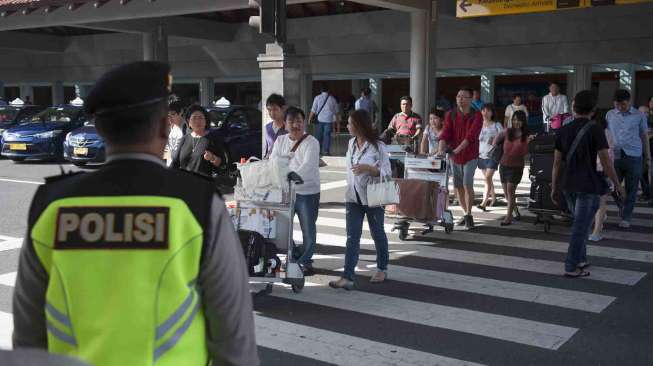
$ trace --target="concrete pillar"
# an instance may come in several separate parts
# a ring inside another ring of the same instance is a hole
[[[24,84],[20,84],[20,97],[23,101],[27,101],[28,98],[31,102],[35,101],[33,99],[33,89],[31,85]]]
[[[148,61],[155,61],[168,62],[168,40],[167,31],[164,24],[159,23],[153,32],[143,33],[143,60]]]
[[[302,77],[303,71],[298,59],[286,53],[283,46],[275,43],[266,44],[266,53],[259,55],[257,59],[261,72],[261,80],[262,100],[265,101],[271,93],[277,93],[283,95],[288,105],[300,105],[304,97],[302,97],[302,84],[306,82]],[[261,108],[263,116],[262,121],[269,121],[270,119],[265,108]],[[262,141],[264,141],[264,135],[265,131],[262,128]],[[261,150],[263,154],[264,146],[262,142]]]
[[[431,8],[427,10],[416,10],[411,13],[411,40],[410,63],[410,93],[413,99],[413,110],[426,118],[431,104],[434,104],[436,83],[435,47],[437,26],[436,19],[435,2],[431,2]]]
[[[636,97],[635,95],[636,91],[636,76],[635,78],[636,69],[635,65],[631,64],[625,64],[619,71],[619,88],[628,90],[631,94],[631,102],[636,102]]]
[[[384,128],[382,118],[382,102],[383,90],[382,86],[383,82],[383,79],[377,78],[372,78],[368,81],[371,92],[371,97],[377,108],[377,112],[373,118],[373,120],[376,124],[377,131],[381,132]]]
[[[200,102],[202,106],[209,106],[212,104],[214,97],[214,89],[215,87],[213,78],[205,78],[200,81]]]
[[[480,76],[481,82],[480,92],[481,94],[481,99],[486,103],[494,103],[495,78],[493,74],[483,74]]]
[[[410,94],[413,99],[413,110],[423,116],[425,116],[426,106],[425,94],[427,86],[426,73],[426,68],[428,55],[427,54],[428,49],[427,42],[427,13],[424,11],[415,11],[410,13],[411,19],[411,38],[410,61]]]
[[[64,89],[63,82],[59,81],[57,81],[52,84],[52,96],[53,104],[63,104],[67,101],[64,101]]]
[[[592,86],[592,65],[588,64],[584,64],[582,65],[574,65],[574,72],[568,75],[567,97],[570,101],[574,99],[575,94],[583,90],[591,90]]]

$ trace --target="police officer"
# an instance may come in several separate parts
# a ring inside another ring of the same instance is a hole
[[[14,319],[14,347],[48,348],[49,352],[73,356],[95,365],[204,365],[208,364],[258,365],[252,310],[243,253],[224,205],[210,180],[186,172],[167,169],[161,158],[169,133],[167,100],[171,86],[170,66],[157,62],[137,62],[113,69],[100,78],[86,100],[86,112],[94,117],[97,130],[107,144],[107,164],[95,172],[49,178],[36,192],[29,213],[27,234],[21,252],[13,303]]]

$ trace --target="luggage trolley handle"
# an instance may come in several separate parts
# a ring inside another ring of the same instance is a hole
[[[288,239],[287,246],[288,250],[286,260],[286,277],[292,279],[303,279],[303,273],[300,267],[296,262],[293,256],[294,243],[293,239],[294,221],[295,208],[294,207],[296,198],[295,195],[295,185],[300,185],[304,183],[303,179],[295,172],[292,171],[288,173],[287,177],[289,184],[289,196],[288,203],[289,207],[288,210],[289,214],[288,227]]]
[[[297,172],[292,171],[290,172],[289,172],[287,177],[289,182],[291,182],[297,185],[300,185],[304,183],[303,179],[296,173]]]

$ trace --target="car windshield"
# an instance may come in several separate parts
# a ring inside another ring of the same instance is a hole
[[[74,119],[79,110],[71,108],[55,107],[50,107],[44,111],[32,117],[31,120],[32,123],[37,123],[44,122],[65,124],[70,122]]]
[[[0,123],[8,122],[13,121],[18,112],[18,110],[13,108],[0,108]]]
[[[211,110],[210,112],[209,110],[210,119],[210,123],[212,128],[221,128],[223,125],[226,119],[228,112],[227,110]]]

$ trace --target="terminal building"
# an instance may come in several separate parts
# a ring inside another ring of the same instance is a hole
[[[503,0],[504,10],[468,18],[465,13],[484,0],[367,0],[343,1],[287,0],[287,39],[282,63],[290,75],[283,90],[291,103],[308,110],[321,82],[325,83],[346,109],[358,95],[361,88],[370,87],[379,110],[377,120],[383,127],[399,109],[399,97],[409,94],[413,97],[415,110],[423,115],[439,100],[453,102],[458,88],[464,85],[480,90],[483,101],[495,103],[500,114],[515,93],[520,93],[537,117],[539,102],[551,81],[559,83],[564,94],[572,96],[575,91],[591,88],[598,93],[600,108],[611,109],[613,92],[619,87],[631,90],[635,106],[646,104],[653,92],[653,29],[650,25],[653,2],[633,0],[618,0],[606,5],[604,1],[582,0],[556,8],[556,1]],[[171,62],[174,75],[173,91],[183,102],[207,105],[224,96],[234,104],[259,107],[268,89],[261,87],[262,68],[268,63],[262,55],[272,40],[248,25],[248,18],[258,10],[249,8],[247,0],[0,0],[0,94],[6,101],[18,97],[41,105],[59,104],[85,95],[98,77],[112,66],[138,60],[159,60]],[[543,11],[537,7],[550,2],[553,8]]]

